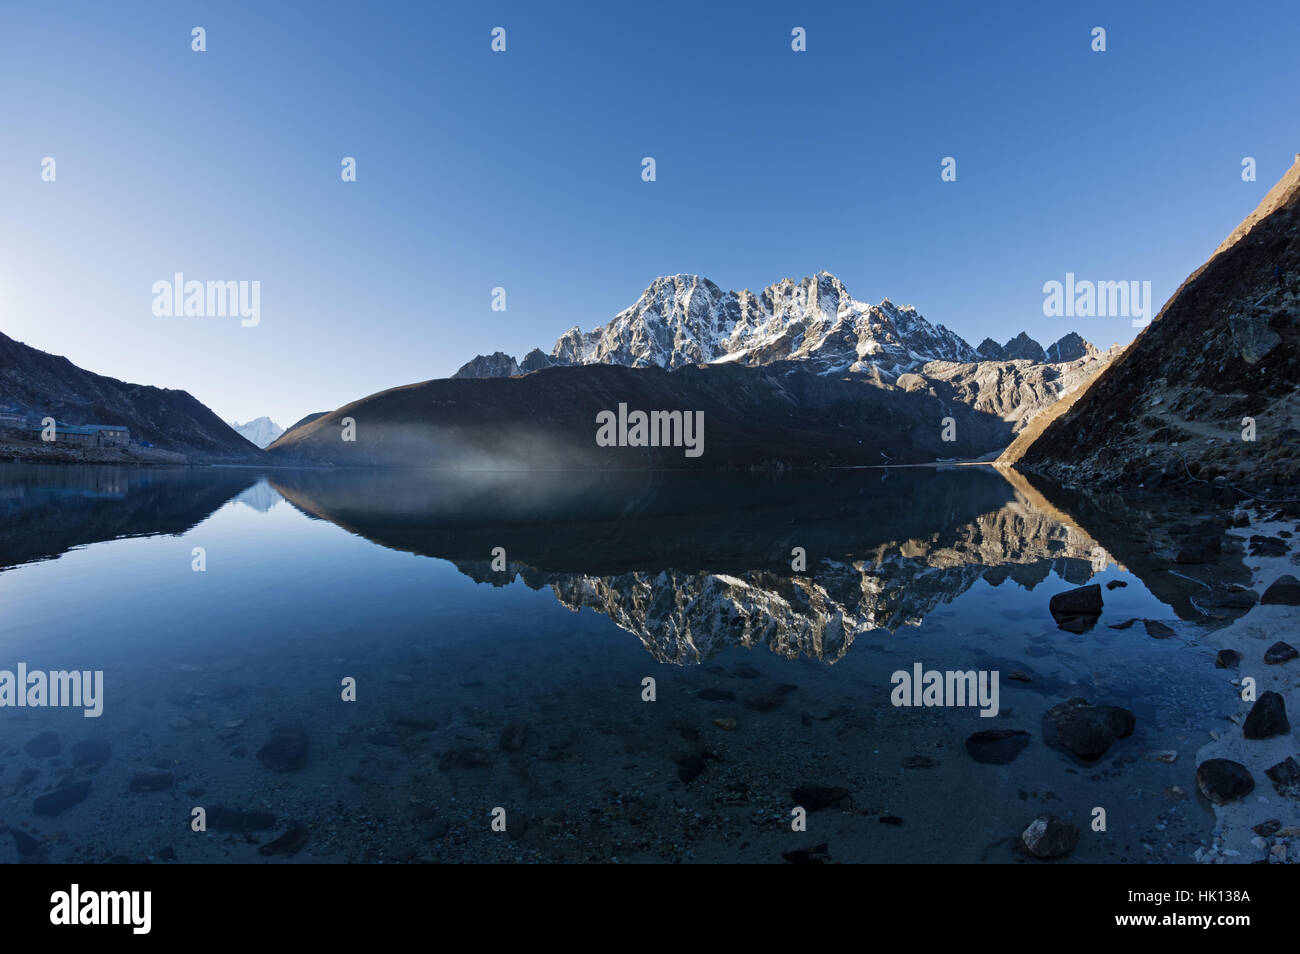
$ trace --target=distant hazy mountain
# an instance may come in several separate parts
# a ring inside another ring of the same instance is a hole
[[[599,364],[676,369],[688,364],[733,363],[755,366],[780,361],[798,361],[819,374],[861,372],[890,381],[931,361],[967,363],[983,360],[1048,360],[1042,347],[1023,333],[1003,347],[987,339],[978,352],[956,333],[926,320],[911,306],[898,306],[886,299],[876,306],[853,299],[839,279],[825,271],[797,282],[786,278],[758,293],[723,291],[715,283],[694,274],[656,278],[637,301],[607,324],[586,333],[575,327],[558,338],[549,355],[536,348],[521,361],[502,352],[474,358],[456,372],[455,378],[507,377],[555,366]],[[1066,362],[1084,356],[1091,347],[1074,334],[1057,343],[1074,356],[1057,359]]]
[[[1073,362],[1099,353],[1098,349],[1074,332],[1069,333],[1045,348],[1023,331],[1015,337],[1001,345],[989,338],[985,338],[977,348],[980,359],[987,361],[1012,361],[1016,360],[1056,364]]]
[[[129,383],[81,369],[65,358],[34,349],[0,333],[0,405],[15,405],[36,420],[48,416],[70,424],[112,424],[128,426],[133,441],[147,441],[159,448],[180,453],[195,462],[246,462],[265,459],[263,453],[187,392]]]
[[[281,436],[285,430],[265,415],[243,424],[236,422],[231,422],[232,428],[258,447],[264,449]]]

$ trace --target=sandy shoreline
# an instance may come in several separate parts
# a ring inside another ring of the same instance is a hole
[[[1300,714],[1300,659],[1273,665],[1263,663],[1264,652],[1279,639],[1300,648],[1300,606],[1257,605],[1246,615],[1212,635],[1209,641],[1218,648],[1241,653],[1239,667],[1220,670],[1226,693],[1234,693],[1239,699],[1238,709],[1209,742],[1198,749],[1192,769],[1210,758],[1230,759],[1248,768],[1256,787],[1244,798],[1214,807],[1217,821],[1212,844],[1196,854],[1195,860],[1204,863],[1300,863],[1300,800],[1279,794],[1264,771],[1290,757],[1300,759],[1296,730]],[[1245,739],[1241,728],[1254,703],[1239,700],[1243,678],[1255,679],[1255,698],[1270,690],[1282,695],[1292,732],[1264,740]],[[1260,596],[1270,584],[1285,574],[1298,575],[1297,551],[1293,549],[1286,556],[1245,558],[1253,573],[1252,587]],[[1279,531],[1297,532],[1294,521],[1278,521],[1230,531],[1246,543],[1252,535],[1277,536]],[[1267,837],[1257,834],[1254,827],[1273,820],[1280,823],[1277,832]],[[1197,791],[1194,777],[1187,790]]]

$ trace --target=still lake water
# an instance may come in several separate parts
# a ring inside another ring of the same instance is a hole
[[[90,719],[78,709],[0,708],[0,827],[0,860],[65,862],[780,861],[811,851],[832,861],[1017,862],[1016,836],[1043,811],[1072,820],[1084,833],[1069,862],[1184,861],[1209,838],[1214,818],[1192,781],[1194,751],[1227,713],[1205,636],[1218,624],[1195,601],[1206,584],[1145,561],[1164,517],[1114,500],[1055,503],[987,468],[864,470],[779,477],[661,474],[515,474],[131,469],[0,464],[0,669],[104,671],[103,716]],[[1138,729],[1092,764],[1045,744],[1040,722],[1046,708],[1076,696],[1133,709]],[[891,706],[892,672],[925,669],[999,671],[1000,713],[983,719],[976,708]],[[1047,608],[1051,595],[1081,584],[1116,582],[1097,627],[1078,636],[1058,629]],[[1032,741],[1009,765],[979,764],[966,752],[965,738],[985,728],[1025,729]],[[811,785],[845,789],[848,795],[791,831],[792,791]],[[1154,640],[1139,624],[1112,630],[1131,618],[1161,620],[1178,635]],[[1107,832],[1090,831],[1093,808],[1107,809]],[[192,831],[194,808],[206,810],[207,831]],[[1173,764],[1148,757],[1167,748],[1180,752]],[[642,700],[645,678],[655,679],[655,701]],[[355,679],[356,701],[342,700],[346,678]],[[492,830],[494,809],[504,809],[505,832]],[[791,569],[795,547],[806,553],[806,569]]]

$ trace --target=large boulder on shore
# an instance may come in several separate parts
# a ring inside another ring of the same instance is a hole
[[[1197,766],[1196,779],[1198,787],[1204,796],[1215,804],[1222,804],[1240,799],[1249,794],[1256,786],[1248,769],[1240,763],[1226,759],[1210,759]]]
[[[1280,577],[1265,590],[1259,602],[1266,605],[1288,605],[1293,606],[1300,605],[1300,580],[1289,574]]]
[[[1251,709],[1243,725],[1243,736],[1248,739],[1264,739],[1290,733],[1290,726],[1286,713],[1284,699],[1280,694],[1274,691],[1267,691],[1262,693]]]

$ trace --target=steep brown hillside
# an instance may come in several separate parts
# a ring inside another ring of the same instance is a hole
[[[85,370],[63,357],[29,347],[0,333],[0,406],[13,405],[37,422],[48,415],[70,424],[111,424],[128,426],[133,441],[143,440],[193,463],[252,463],[266,460],[265,455],[188,392],[129,383]],[[39,443],[30,453],[31,460],[51,459]],[[9,453],[23,458],[23,447],[12,446]]]
[[[1300,470],[1300,186],[1299,160],[1203,265],[1188,278],[1132,344],[1081,393],[1061,400],[1012,444],[998,461],[1069,484],[1205,487],[1197,481],[1214,481],[1279,497],[1278,488],[1295,488]],[[1274,271],[1283,268],[1288,284],[1282,289]]]

